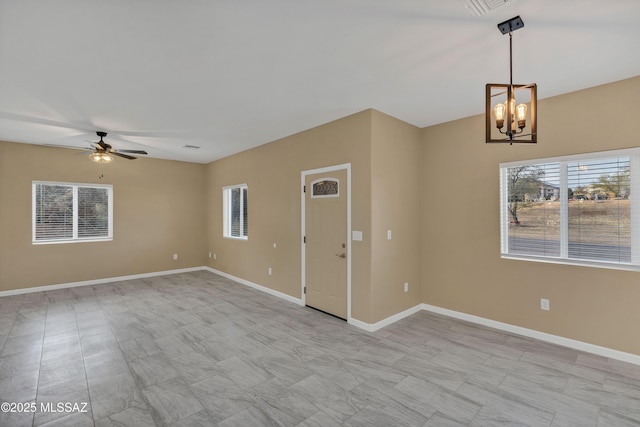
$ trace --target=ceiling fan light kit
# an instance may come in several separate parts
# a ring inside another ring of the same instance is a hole
[[[97,163],[110,163],[113,159],[108,153],[104,153],[94,152],[89,155],[89,158],[93,161]]]
[[[486,143],[537,143],[537,87],[536,83],[526,84],[513,84],[512,37],[512,32],[525,26],[520,15],[498,24],[498,28],[502,34],[509,34],[509,44],[510,80],[509,84],[492,83],[486,84],[486,103],[485,107],[486,129]]]

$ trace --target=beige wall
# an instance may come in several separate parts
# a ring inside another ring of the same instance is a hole
[[[421,303],[420,260],[420,195],[420,176],[421,130],[416,127],[377,111],[373,111],[372,134],[371,176],[372,212],[372,272],[371,276],[372,318],[374,322],[384,319]],[[404,282],[408,283],[408,293],[403,292]],[[388,229],[392,231],[392,238],[388,241],[387,234]]]
[[[150,159],[125,160],[118,159],[104,168],[104,178],[99,180],[99,166],[72,150],[23,144],[0,142],[0,291],[177,269],[204,265],[206,261],[206,239],[204,234],[205,204],[203,199],[205,182],[205,165]],[[114,239],[108,242],[32,245],[31,185],[33,180],[112,184],[114,191]],[[173,260],[172,253],[178,253],[178,261]]]
[[[640,324],[640,273],[633,272],[500,259],[499,199],[499,162],[564,155],[638,146],[639,140],[633,126],[640,116],[640,76],[631,79],[539,101],[538,145],[487,145],[484,141],[484,120],[480,115],[424,129],[422,159],[422,290],[425,303],[640,355],[638,328]],[[549,298],[551,307],[550,312],[540,311],[540,298]]]
[[[348,163],[352,164],[352,229],[363,231],[364,241],[352,243],[352,316],[367,323],[371,318],[370,284],[371,266],[371,193],[370,185],[371,129],[372,111],[368,110],[211,163],[207,169],[207,235],[209,239],[209,251],[217,255],[217,260],[209,259],[210,267],[301,299],[301,171]],[[248,183],[249,237],[246,241],[222,238],[222,187],[242,183]],[[274,270],[272,276],[267,275],[269,266]]]
[[[352,163],[352,229],[363,231],[363,241],[352,241],[352,317],[363,322],[374,323],[421,303],[419,211],[420,132],[418,128],[374,110],[368,110],[209,164],[208,189],[210,250],[217,255],[216,260],[210,260],[211,267],[298,298],[301,294],[300,175],[302,171],[346,163]],[[249,241],[222,238],[222,187],[247,182],[249,189]],[[392,229],[393,240],[387,240],[387,229]],[[409,282],[409,292],[405,293],[402,286]],[[272,277],[267,272],[269,267],[274,268]]]

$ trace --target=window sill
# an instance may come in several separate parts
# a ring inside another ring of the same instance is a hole
[[[571,259],[551,258],[528,256],[522,256],[510,254],[501,254],[502,259],[537,262],[575,266],[610,269],[628,271],[640,271],[640,265],[630,264],[631,263],[625,264],[597,261],[575,260]]]
[[[89,243],[98,242],[113,241],[112,236],[107,238],[91,238],[85,239],[63,240],[48,240],[32,241],[32,245],[41,245],[58,244],[81,243]]]
[[[223,238],[232,240],[243,241],[248,241],[248,237],[243,237],[227,236],[223,236]]]

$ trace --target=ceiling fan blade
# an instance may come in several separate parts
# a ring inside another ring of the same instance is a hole
[[[53,144],[43,144],[46,146],[60,148],[74,149],[79,150],[92,151],[95,149],[88,147],[82,147],[72,146]]]
[[[127,159],[131,160],[136,159],[136,157],[130,156],[126,154],[123,154],[119,152],[115,151],[110,151],[109,153],[114,155],[117,156]]]
[[[92,128],[95,127],[84,124],[74,123],[67,123],[40,117],[30,116],[5,112],[0,111],[0,118],[39,125],[51,126],[64,129],[69,129],[79,131],[83,133],[92,133]]]
[[[117,152],[122,153],[140,154],[146,155],[149,154],[145,151],[141,150],[129,150],[123,149],[125,150],[117,150]]]

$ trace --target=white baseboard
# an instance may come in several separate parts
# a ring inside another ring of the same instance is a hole
[[[347,322],[352,325],[370,332],[376,331],[395,322],[411,315],[423,309],[420,304],[415,306],[373,324],[370,324],[356,319],[352,317]],[[302,300],[264,286],[249,281],[219,270],[209,267],[205,267],[206,270],[242,284],[280,298],[296,304],[303,306]]]
[[[3,291],[0,291],[0,297],[46,291],[92,285],[137,279],[151,277],[167,275],[188,272],[204,270],[206,268],[201,266],[202,267],[196,267],[163,271],[139,274],[98,279],[51,285],[40,286],[34,287]]]
[[[377,322],[372,324],[366,323],[356,319],[351,318],[348,323],[352,325],[360,328],[370,332],[374,332],[378,330],[394,323],[417,312],[422,310],[421,303],[415,306],[396,314]]]
[[[289,295],[255,283],[249,281],[232,275],[209,267],[205,267],[206,270],[242,284],[269,294],[299,305],[303,306],[302,299],[293,297]]]
[[[636,355],[584,342],[521,327],[484,318],[427,304],[422,304],[421,309],[481,325],[535,339],[589,353],[638,365],[640,365],[640,355]]]

